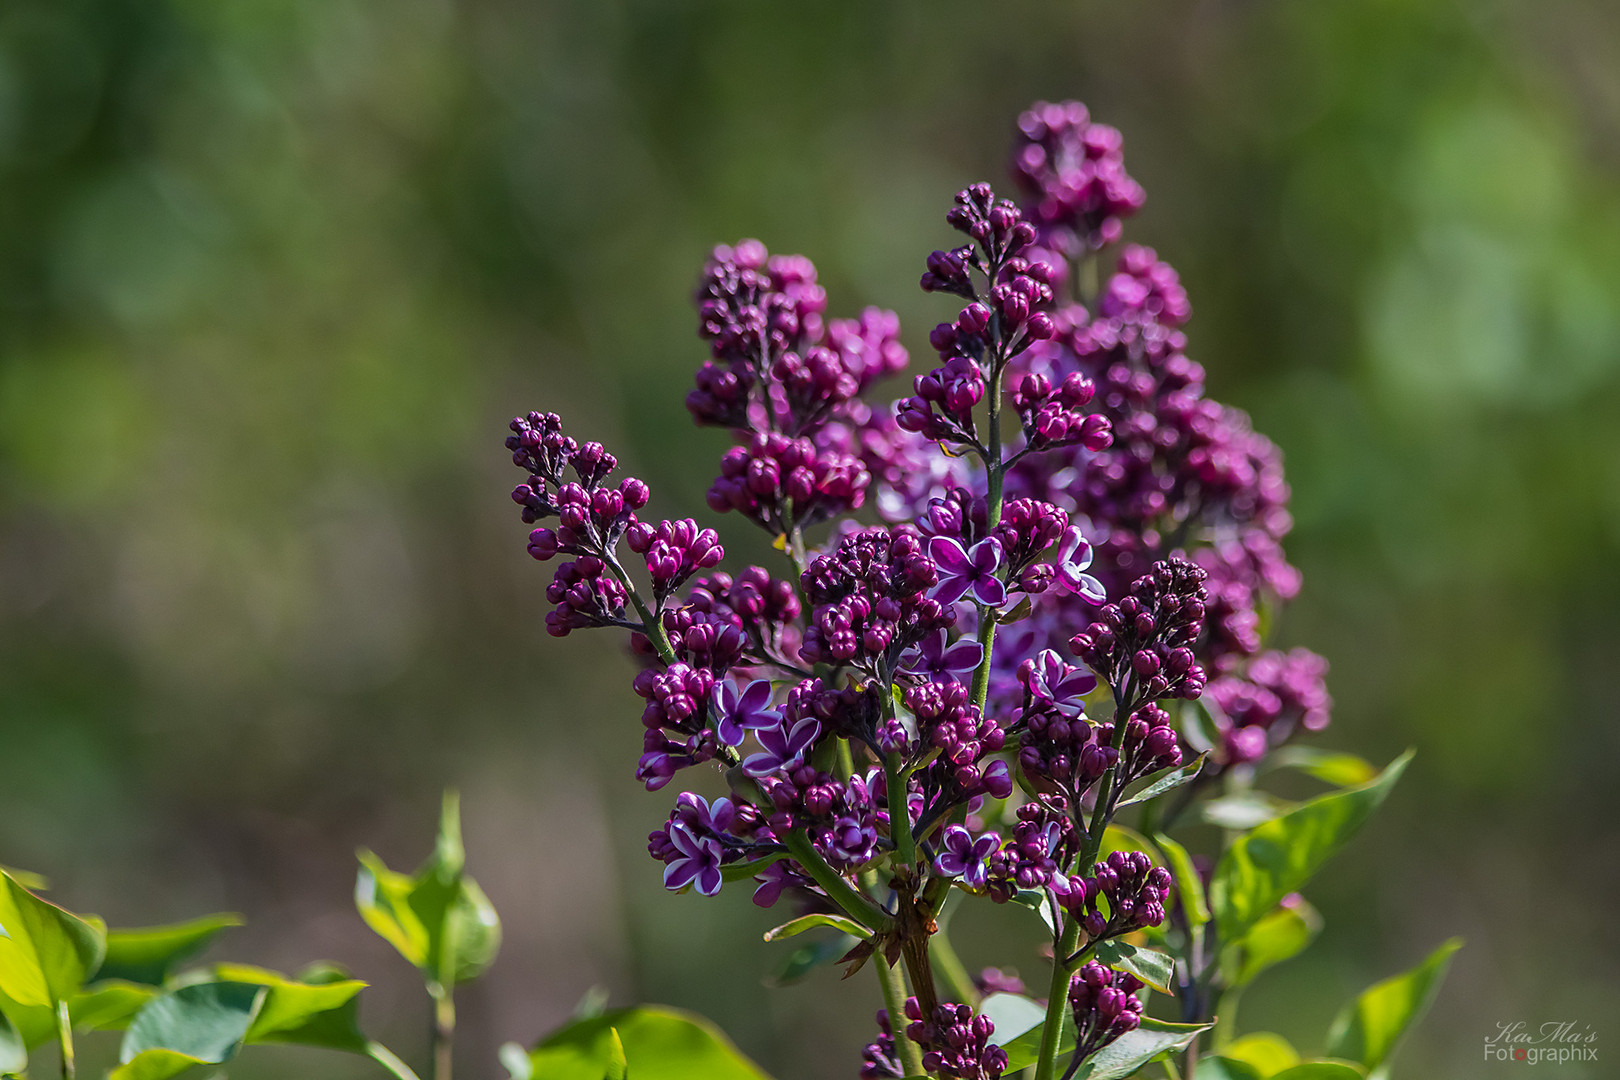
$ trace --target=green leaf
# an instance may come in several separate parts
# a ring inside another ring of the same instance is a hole
[[[1323,1060],[1311,1060],[1275,1074],[1270,1080],[1364,1080],[1366,1074],[1364,1070],[1349,1063]]]
[[[75,1030],[114,1030],[124,1028],[146,1003],[158,996],[159,991],[150,985],[114,980],[104,980],[97,983],[69,1000],[70,1016]]]
[[[6,932],[0,938],[0,992],[22,1005],[52,1008],[78,991],[92,971],[100,965],[106,946],[105,924],[93,917],[81,917],[32,894],[7,873],[0,872],[0,927]]]
[[[1190,782],[1196,778],[1208,758],[1207,750],[1189,763],[1166,773],[1130,794],[1117,804],[1117,809],[1145,802]]]
[[[1372,986],[1342,1011],[1329,1031],[1328,1052],[1329,1056],[1359,1061],[1370,1070],[1377,1069],[1389,1059],[1405,1034],[1426,1012],[1438,990],[1453,955],[1462,943],[1460,939],[1451,939],[1442,945],[1416,968]]]
[[[616,1028],[609,1028],[609,1034],[607,1066],[602,1080],[627,1080],[628,1068],[628,1062],[626,1052],[620,1035]]]
[[[184,923],[147,928],[110,930],[107,935],[106,953],[92,981],[116,979],[153,986],[162,986],[176,965],[200,953],[221,930],[243,924],[242,916],[225,913],[207,916]]]
[[[42,875],[35,873],[5,866],[0,866],[0,872],[10,877],[25,888],[35,892],[45,891],[49,889],[48,879]]]
[[[1206,823],[1230,830],[1246,830],[1276,819],[1297,805],[1264,792],[1251,790],[1236,792],[1206,801],[1199,809],[1200,816]]]
[[[1220,1056],[1200,1058],[1197,1067],[1197,1080],[1266,1080],[1251,1064]]]
[[[1281,748],[1268,757],[1269,768],[1292,768],[1301,770],[1327,783],[1340,787],[1350,787],[1364,785],[1377,777],[1377,769],[1364,759],[1354,754],[1321,750],[1311,747],[1296,746]]]
[[[1016,1072],[1034,1065],[1037,1061],[1045,1025],[1044,1023],[1001,1045],[1008,1056],[1010,1062],[1002,1075],[1011,1076]],[[1072,1052],[1075,1046],[1075,1033],[1072,1010],[1066,1007],[1061,1011],[1061,1023],[1057,1049],[1059,1057]]]
[[[6,1017],[4,1013],[0,1011],[0,1075],[20,1073],[26,1069],[28,1061],[28,1048],[21,1036]]]
[[[406,959],[421,970],[429,985],[442,987],[476,978],[495,960],[501,935],[499,918],[492,904],[471,877],[464,875],[465,859],[459,820],[459,799],[454,791],[446,791],[434,853],[413,877],[392,871],[375,855],[363,849],[358,855],[361,866],[355,889],[356,906],[367,925],[396,948]]]
[[[1122,825],[1110,824],[1106,827],[1097,859],[1098,863],[1104,861],[1115,851],[1130,852],[1142,851],[1157,862],[1157,851],[1150,841],[1134,830]],[[1077,868],[1084,875],[1090,868]]]
[[[992,1038],[994,1044],[1004,1046],[1030,1030],[1040,1028],[1045,1019],[1045,1007],[1026,996],[1001,992],[996,992],[986,996],[981,1003],[979,1012],[991,1020],[995,1028]]]
[[[794,949],[772,975],[765,977],[765,985],[775,988],[789,985],[801,979],[815,969],[835,962],[858,944],[860,939],[849,933],[817,938]]]
[[[1030,909],[1038,914],[1054,937],[1058,934],[1058,927],[1055,921],[1052,906],[1045,890],[1020,890],[1013,898],[1014,903]]]
[[[548,1080],[603,1080],[611,1055],[611,1032],[618,1030],[632,1080],[768,1080],[767,1076],[707,1020],[678,1010],[657,1006],[612,1010],[603,1016],[574,1022],[545,1038],[529,1055],[530,1075]]]
[[[1210,915],[1205,895],[1205,886],[1189,854],[1183,846],[1163,833],[1154,835],[1154,842],[1161,849],[1173,874],[1183,912],[1190,926],[1195,927],[1203,926],[1209,921]]]
[[[518,1043],[509,1042],[502,1045],[498,1052],[498,1058],[509,1074],[509,1080],[532,1080],[534,1074],[529,1052]]]
[[[356,997],[366,984],[355,979],[332,979],[333,970],[323,967],[313,973],[315,981],[290,980],[275,972],[245,965],[221,964],[214,969],[215,978],[222,981],[266,988],[265,998],[244,1040],[248,1044],[269,1043],[306,1045],[358,1053],[365,1053],[367,1041],[358,1030]]]
[[[765,932],[764,940],[768,942],[792,937],[811,929],[824,926],[831,927],[864,940],[871,937],[871,931],[864,926],[846,917],[829,914],[810,914],[790,921]]]
[[[1120,1037],[1091,1056],[1076,1074],[1077,1080],[1119,1080],[1131,1076],[1151,1061],[1163,1054],[1178,1052],[1186,1047],[1198,1033],[1210,1028],[1212,1024],[1171,1024],[1144,1017],[1140,1027]]]
[[[721,868],[723,880],[727,882],[746,880],[761,872],[770,865],[787,857],[787,851],[780,851],[757,859],[728,864]]]
[[[1174,974],[1175,961],[1171,956],[1154,950],[1138,947],[1116,939],[1102,942],[1095,951],[1096,959],[1110,967],[1128,972],[1155,989],[1167,994],[1171,992],[1171,984]]]
[[[1299,1063],[1301,1057],[1291,1044],[1281,1036],[1271,1033],[1263,1032],[1248,1035],[1234,1041],[1221,1050],[1221,1056],[1249,1065],[1264,1080]]]
[[[266,987],[237,982],[213,982],[188,984],[152,1000],[136,1015],[124,1037],[120,1053],[121,1066],[111,1074],[110,1080],[163,1080],[198,1064],[221,1064],[233,1058],[242,1046],[268,994]]]
[[[1395,761],[1371,784],[1320,797],[1239,837],[1223,855],[1212,879],[1211,900],[1222,941],[1238,940],[1257,920],[1277,906],[1284,896],[1302,887],[1327,859],[1354,836],[1386,796],[1412,757],[1410,750]]]
[[[1256,922],[1243,938],[1225,948],[1221,956],[1221,968],[1226,982],[1233,988],[1245,986],[1266,969],[1294,957],[1311,943],[1322,928],[1321,915],[1303,899],[1297,899],[1277,908]]]

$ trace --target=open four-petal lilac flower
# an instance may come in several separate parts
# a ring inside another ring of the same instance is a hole
[[[766,776],[798,762],[822,732],[820,722],[812,717],[806,717],[789,727],[785,720],[775,726],[757,731],[756,735],[764,751],[751,755],[741,763],[745,774],[755,777]]]
[[[712,706],[716,735],[722,744],[735,748],[742,742],[745,730],[756,730],[777,725],[781,719],[780,711],[771,709],[772,687],[767,680],[754,680],[740,691],[734,680],[724,679],[717,681],[712,692]]]
[[[943,875],[961,875],[965,884],[972,888],[981,888],[986,884],[989,856],[1001,846],[1001,838],[993,832],[985,834],[975,840],[965,827],[951,824],[945,831],[941,839],[943,850],[936,856],[935,866]]]
[[[717,798],[712,805],[701,796],[691,792],[683,792],[678,795],[676,802],[678,818],[696,825],[703,835],[728,832],[736,818],[735,806],[730,799],[725,797]]]
[[[983,648],[977,641],[965,637],[952,644],[948,643],[948,632],[942,629],[934,635],[924,638],[902,655],[900,664],[904,670],[936,679],[946,679],[953,675],[970,673],[977,669],[983,658]]]
[[[939,581],[931,596],[945,605],[954,603],[971,590],[977,602],[988,607],[998,607],[1006,601],[1006,586],[996,575],[1002,564],[1003,554],[1000,542],[994,537],[983,539],[966,551],[958,540],[947,537],[934,537],[929,541],[928,554],[938,567]]]
[[[1054,649],[1046,649],[1020,668],[1020,678],[1035,701],[1048,705],[1058,712],[1068,716],[1078,716],[1084,709],[1083,697],[1096,688],[1097,680],[1087,668],[1067,664]]]
[[[692,883],[703,896],[713,896],[719,892],[722,884],[720,843],[711,836],[700,837],[693,835],[681,822],[673,822],[668,831],[671,843],[680,854],[665,865],[664,882],[666,889],[677,891]]]
[[[1064,534],[1057,551],[1056,572],[1059,583],[1069,592],[1080,596],[1092,605],[1101,605],[1107,601],[1106,590],[1097,578],[1085,572],[1092,566],[1093,553],[1091,544],[1087,541],[1078,527],[1070,527]]]

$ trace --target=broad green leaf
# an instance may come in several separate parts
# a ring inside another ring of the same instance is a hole
[[[765,932],[764,940],[768,942],[792,937],[811,929],[824,926],[831,927],[862,939],[871,938],[871,931],[861,924],[842,916],[830,914],[810,914],[790,921]]]
[[[49,883],[47,878],[39,874],[6,866],[0,866],[0,872],[10,877],[25,888],[35,892],[41,892],[49,889]]]
[[[114,1030],[124,1028],[146,1003],[158,996],[160,990],[148,985],[117,980],[102,980],[69,1000],[70,1017],[76,1030]]]
[[[356,997],[367,984],[353,979],[332,980],[330,968],[317,969],[312,982],[290,980],[274,972],[245,965],[221,964],[214,969],[215,978],[221,981],[265,988],[267,994],[245,1037],[245,1043],[285,1043],[314,1046],[358,1053],[366,1052],[366,1040],[358,1030]]]
[[[363,919],[371,929],[395,947],[405,959],[418,968],[424,967],[427,955],[427,931],[410,907],[408,899],[413,885],[411,877],[388,869],[381,859],[363,848],[358,855],[361,866],[356,885],[355,898],[356,906]]]
[[[547,1080],[603,1080],[611,1054],[611,1032],[616,1029],[621,1040],[631,1080],[768,1080],[767,1076],[707,1020],[682,1011],[656,1006],[612,1010],[600,1017],[573,1022],[544,1039],[529,1055],[530,1076]]]
[[[1026,996],[1001,992],[996,992],[986,996],[981,1003],[979,1013],[991,1019],[995,1029],[991,1040],[994,1044],[1004,1046],[1030,1030],[1039,1028],[1045,1021],[1045,1007]]]
[[[1322,928],[1322,919],[1317,910],[1299,897],[1277,908],[1256,922],[1243,938],[1224,949],[1221,958],[1221,967],[1229,986],[1240,987],[1247,985],[1263,971],[1296,955],[1311,943]]]
[[[1311,1060],[1274,1074],[1269,1080],[1364,1080],[1367,1072],[1351,1063],[1322,1060]]]
[[[1174,877],[1183,912],[1190,926],[1198,927],[1209,922],[1210,916],[1205,895],[1205,886],[1189,854],[1183,846],[1168,836],[1161,833],[1154,836],[1154,841],[1163,853]]]
[[[1263,1080],[1295,1065],[1301,1060],[1299,1054],[1289,1042],[1281,1036],[1271,1033],[1254,1033],[1235,1040],[1221,1050],[1221,1056],[1250,1065]]]
[[[1364,759],[1354,754],[1321,750],[1310,747],[1297,746],[1281,748],[1269,756],[1268,765],[1272,768],[1296,768],[1337,787],[1350,787],[1364,785],[1377,777],[1377,769]]]
[[[1462,944],[1461,939],[1451,939],[1442,945],[1416,968],[1372,986],[1342,1011],[1330,1030],[1328,1041],[1328,1056],[1359,1061],[1370,1070],[1377,1069],[1388,1060],[1405,1034],[1426,1012],[1438,990],[1454,953]]]
[[[627,1080],[628,1068],[628,1062],[626,1052],[620,1035],[616,1028],[610,1028],[609,1033],[607,1066],[602,1080]]]
[[[448,955],[454,981],[459,984],[477,978],[495,961],[501,941],[501,926],[497,912],[487,896],[470,876],[461,876],[458,894],[448,913],[441,946]]]
[[[88,975],[100,965],[106,946],[105,924],[93,917],[80,917],[29,892],[8,874],[0,871],[0,926],[6,931],[0,938],[0,991],[21,1005],[53,1008],[57,1002],[68,999],[82,987]]]
[[[794,983],[815,969],[835,962],[858,944],[861,939],[849,934],[837,934],[805,943],[794,949],[772,975],[765,977],[765,986],[780,987]]]
[[[242,916],[224,912],[183,923],[149,928],[108,930],[105,956],[92,981],[116,979],[153,986],[162,986],[176,965],[200,953],[221,930],[243,924]]]
[[[242,1046],[268,994],[266,987],[244,983],[215,981],[185,985],[150,1001],[135,1017],[125,1034],[120,1053],[121,1067],[112,1073],[110,1080],[163,1080],[197,1064],[220,1064],[233,1058]]]
[[[3,1012],[0,1012],[0,1075],[4,1075],[23,1072],[27,1068],[28,1058],[28,1049],[22,1037],[12,1025]]]
[[[1206,823],[1230,830],[1246,830],[1276,819],[1294,808],[1296,804],[1279,799],[1264,792],[1251,790],[1236,792],[1206,801],[1199,809],[1200,816]]]
[[[1222,941],[1238,940],[1259,919],[1276,907],[1283,897],[1303,886],[1328,858],[1353,837],[1386,796],[1412,757],[1410,750],[1395,761],[1371,784],[1320,797],[1239,837],[1223,855],[1212,878],[1211,901]]]
[[[1186,1047],[1198,1033],[1209,1029],[1213,1024],[1171,1024],[1144,1017],[1139,1028],[1120,1037],[1087,1059],[1076,1074],[1077,1080],[1119,1080],[1131,1076],[1161,1054],[1178,1052]]]
[[[1102,942],[1095,951],[1096,959],[1110,967],[1128,972],[1153,988],[1167,994],[1171,992],[1171,984],[1174,974],[1175,961],[1170,955],[1153,950],[1132,945],[1117,939]]]
[[[1266,1080],[1258,1071],[1248,1063],[1220,1056],[1213,1057],[1201,1057],[1197,1065],[1197,1080]]]
[[[1208,757],[1208,751],[1201,754],[1189,763],[1164,774],[1129,794],[1116,805],[1118,809],[1148,801],[1194,780],[1200,772]]]
[[[1037,1061],[1045,1025],[1041,1024],[1008,1042],[1001,1044],[1009,1059],[1009,1064],[1002,1075],[1010,1077],[1018,1071],[1034,1065]],[[1071,1053],[1075,1046],[1075,1033],[1072,1009],[1065,1007],[1061,1012],[1061,1023],[1058,1044],[1059,1057]]]

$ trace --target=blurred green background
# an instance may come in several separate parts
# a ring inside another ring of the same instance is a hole
[[[1340,1001],[1459,932],[1469,941],[1427,1026],[1398,1059],[1398,1076],[1470,1079],[1509,1071],[1479,1057],[1498,1021],[1575,1020],[1598,1027],[1603,1060],[1620,1052],[1620,826],[1614,777],[1620,725],[1620,9],[1605,0],[1375,0],[1027,3],[674,4],[663,0],[7,0],[0,8],[0,861],[47,873],[63,901],[126,925],[234,908],[251,920],[219,953],[283,968],[330,956],[374,983],[364,1011],[384,1041],[420,1061],[426,1012],[412,973],[361,925],[349,902],[356,844],[407,867],[426,854],[441,786],[462,788],[472,865],[507,922],[501,961],[464,999],[462,1076],[496,1078],[495,1047],[557,1024],[590,986],[707,1012],[782,1080],[853,1076],[878,996],[869,978],[761,991],[776,956],[745,889],[713,901],[665,895],[642,845],[669,805],[630,777],[641,733],[622,655],[602,636],[544,637],[544,571],[526,557],[501,438],[513,412],[554,408],[652,482],[658,513],[713,520],[701,501],[724,437],[691,429],[681,399],[702,356],[688,297],[708,245],[748,235],[815,258],[838,314],[872,302],[900,311],[914,355],[946,308],[915,286],[953,192],[979,177],[1001,182],[1013,116],[1032,99],[1079,97],[1125,133],[1127,162],[1150,201],[1126,232],[1179,266],[1193,298],[1192,348],[1216,397],[1245,407],[1286,452],[1298,521],[1289,549],[1307,581],[1280,634],[1330,657],[1337,716],[1323,742],[1383,761],[1412,744],[1420,757],[1382,816],[1309,892],[1329,921],[1317,945],[1250,991],[1242,1017],[1316,1051]],[[1027,927],[992,911],[961,944],[969,961],[1036,968]],[[289,1048],[248,1055],[232,1076],[360,1077],[366,1064]]]

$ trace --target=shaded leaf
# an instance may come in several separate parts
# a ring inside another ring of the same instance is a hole
[[[1451,939],[1442,945],[1416,968],[1372,986],[1341,1012],[1330,1030],[1327,1047],[1329,1056],[1359,1061],[1370,1070],[1378,1068],[1389,1059],[1406,1033],[1426,1012],[1438,990],[1453,955],[1462,943],[1460,939]]]
[[[1250,1034],[1236,1040],[1221,1049],[1221,1056],[1249,1065],[1264,1080],[1301,1062],[1300,1056],[1293,1046],[1283,1037],[1273,1033],[1263,1032]]]
[[[125,1034],[120,1053],[121,1066],[111,1074],[111,1080],[163,1080],[198,1064],[220,1064],[233,1058],[240,1050],[268,992],[265,987],[236,982],[207,982],[182,986],[149,1002],[135,1017]]]
[[[331,978],[336,973],[326,966],[316,970],[314,982],[289,980],[280,974],[251,966],[225,964],[214,968],[215,977],[221,981],[265,988],[266,996],[245,1037],[247,1043],[273,1043],[305,1045],[361,1053],[366,1051],[366,1040],[358,1030],[356,997],[367,984],[357,980]]]
[[[105,926],[98,918],[78,916],[33,894],[6,873],[0,872],[0,949],[0,991],[20,1005],[51,1008],[80,990],[88,975],[100,965],[106,944]]]
[[[1190,926],[1195,927],[1202,926],[1210,920],[1210,914],[1205,895],[1205,886],[1189,854],[1183,846],[1165,834],[1156,834],[1153,839],[1166,858],[1167,863],[1173,874],[1183,912]]]
[[[1209,756],[1207,751],[1202,753],[1191,762],[1163,774],[1122,799],[1117,805],[1118,809],[1145,802],[1190,782],[1196,778]]]
[[[1042,1024],[1001,1045],[1010,1060],[1003,1076],[1009,1076],[1018,1071],[1034,1065],[1037,1061],[1045,1025]],[[1060,1057],[1073,1051],[1075,1044],[1075,1033],[1072,1009],[1064,1008],[1061,1012],[1061,1023],[1058,1044],[1058,1053]]]
[[[1322,928],[1322,919],[1316,909],[1302,899],[1297,898],[1265,915],[1238,941],[1226,947],[1222,952],[1221,965],[1225,980],[1232,988],[1245,986],[1266,969],[1291,958],[1308,946]]]
[[[1206,823],[1233,830],[1250,829],[1279,817],[1297,805],[1259,791],[1241,791],[1209,800],[1200,806],[1199,814]]]
[[[1385,798],[1413,755],[1409,751],[1396,760],[1372,784],[1320,797],[1239,837],[1224,853],[1216,869],[1211,886],[1211,903],[1222,940],[1237,940],[1258,920],[1277,906],[1283,897],[1303,886],[1323,863],[1355,834]]]
[[[777,987],[789,985],[801,979],[815,969],[833,963],[859,943],[859,939],[850,934],[839,934],[804,943],[792,951],[775,972],[764,980],[766,986]]]
[[[1032,910],[1040,916],[1050,932],[1056,937],[1059,931],[1054,916],[1052,905],[1045,890],[1020,890],[1013,898],[1013,902]]]
[[[765,932],[764,940],[768,942],[792,937],[811,929],[824,926],[837,929],[846,934],[863,939],[871,937],[871,931],[864,926],[846,917],[830,914],[810,914],[790,921]]]
[[[22,1037],[3,1013],[0,1013],[0,1075],[24,1072],[27,1066],[28,1060],[28,1049]]]
[[[1087,1059],[1076,1074],[1077,1080],[1119,1080],[1131,1076],[1159,1055],[1178,1052],[1186,1047],[1198,1033],[1209,1029],[1213,1024],[1170,1024],[1143,1016],[1140,1027],[1120,1037]]]
[[[240,914],[225,913],[206,916],[185,923],[146,928],[109,930],[107,936],[106,952],[93,981],[115,979],[154,986],[162,986],[175,966],[201,952],[221,930],[243,924]]]
[[[1107,966],[1130,973],[1151,987],[1164,993],[1170,993],[1175,964],[1174,959],[1167,954],[1150,949],[1139,947],[1116,939],[1102,942],[1095,950],[1095,957]]]
[[[548,1080],[601,1080],[606,1074],[611,1054],[611,1032],[618,1031],[632,1080],[768,1080],[767,1076],[707,1020],[682,1011],[656,1006],[612,1010],[600,1017],[572,1022],[543,1040],[529,1054],[530,1075]]]
[[[1259,1072],[1250,1064],[1221,1056],[1199,1058],[1197,1069],[1198,1080],[1266,1080]]]

